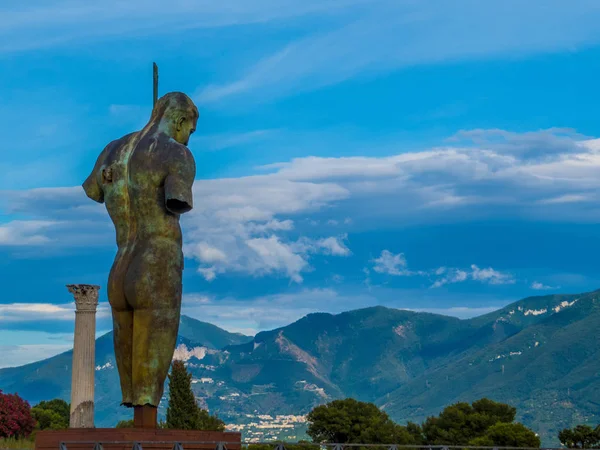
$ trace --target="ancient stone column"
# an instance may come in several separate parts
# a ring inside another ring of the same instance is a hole
[[[74,295],[76,307],[74,342],[72,362],[72,374],[70,420],[70,428],[94,428],[94,393],[95,359],[96,310],[98,302],[98,294],[99,286],[82,284],[75,285],[67,285],[68,290]]]

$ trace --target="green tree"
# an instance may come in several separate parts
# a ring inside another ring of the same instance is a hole
[[[520,423],[510,423],[498,422],[486,430],[483,436],[472,439],[469,444],[475,446],[490,446],[513,447],[520,447],[539,448],[541,444],[540,438],[531,430]]]
[[[349,398],[342,400],[336,400],[324,405],[315,407],[307,416],[308,426],[307,434],[317,443],[391,444],[415,444],[414,440],[407,428],[394,423],[385,412],[381,411],[377,406],[371,403],[360,402],[354,399]]]
[[[504,423],[511,423],[515,420],[516,414],[516,408],[504,403],[496,402],[486,398],[483,398],[472,403],[474,415],[475,416],[483,418],[481,422],[484,428],[486,428],[499,422]]]
[[[169,402],[166,417],[166,428],[186,430],[224,431],[225,427],[225,423],[216,416],[211,415],[205,410],[198,407],[195,397],[191,387],[191,375],[187,370],[182,361],[174,361],[169,376]]]
[[[60,414],[55,411],[49,409],[45,409],[34,407],[31,409],[31,413],[37,424],[36,429],[43,430],[57,430],[64,429],[68,428],[68,423],[65,423],[63,419]]]
[[[274,450],[278,444],[283,444],[287,450],[319,450],[320,448],[319,446],[308,442],[309,441],[302,441],[302,440],[297,443],[274,442],[267,444],[248,444],[248,450]]]
[[[297,444],[286,444],[286,449],[289,450],[319,450],[321,446],[315,445],[313,444],[308,441],[304,440],[300,440]]]
[[[426,444],[431,445],[466,445],[470,439],[477,437],[472,431],[469,416],[473,414],[473,410],[472,406],[464,402],[460,402],[447,407],[436,417],[431,416],[426,419],[422,426],[424,436]]]
[[[512,424],[516,415],[516,409],[509,405],[497,402],[485,398],[471,403],[459,402],[445,408],[438,417],[428,417],[422,426],[425,445],[467,445],[476,438],[492,438],[486,434],[490,428],[498,424]],[[514,433],[518,432],[519,428],[501,427],[497,433],[504,431]],[[492,439],[500,439],[497,435]]]
[[[421,425],[414,423],[409,421],[406,426],[407,432],[410,434],[413,441],[412,443],[416,445],[425,445],[425,439]]]
[[[171,429],[191,430],[195,429],[198,419],[198,408],[194,394],[191,388],[191,375],[186,368],[182,361],[174,361],[172,364],[171,372],[168,376],[169,382],[169,402],[166,417],[167,427]]]
[[[134,428],[134,422],[133,418],[128,420],[122,420],[117,423],[115,427],[116,428]],[[165,421],[161,420],[157,422],[157,428],[160,429],[165,429],[167,428],[166,423]]]
[[[117,423],[115,427],[116,428],[132,428],[134,427],[134,423],[133,419],[129,419],[131,420],[122,420]]]
[[[210,415],[208,411],[204,409],[198,408],[198,421],[196,425],[196,429],[206,431],[225,431],[225,424],[218,416],[214,415]]]
[[[69,427],[70,415],[70,404],[61,399],[54,399],[49,401],[42,401],[33,407],[31,410],[32,415],[37,422],[37,429],[44,430],[48,429],[55,430],[66,429]]]
[[[568,448],[600,448],[600,425],[595,428],[595,429],[587,425],[578,425],[572,429],[567,428],[560,431],[558,435],[559,441]]]

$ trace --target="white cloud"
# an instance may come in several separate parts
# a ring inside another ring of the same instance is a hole
[[[347,235],[340,237],[331,237],[320,239],[315,242],[316,246],[324,250],[326,254],[338,256],[349,256],[351,253],[350,249],[344,244],[343,240],[346,239]]]
[[[223,263],[227,262],[227,256],[224,252],[217,248],[213,247],[206,243],[207,242],[202,241],[195,244],[191,244],[187,247],[190,251],[197,255],[198,260],[204,263],[210,264],[217,263]]]
[[[291,220],[284,220],[282,221],[274,219],[264,223],[255,223],[251,222],[246,225],[247,230],[252,233],[263,233],[275,231],[291,231],[294,227],[294,222]]]
[[[284,241],[281,237],[271,234],[271,230],[288,230],[287,226],[278,226],[292,221],[281,222],[271,221],[262,226],[253,223],[239,227],[239,237],[228,236],[230,245],[223,240],[224,236],[213,236],[226,247],[235,247],[232,258],[228,258],[224,252],[203,242],[186,246],[186,255],[190,255],[206,266],[201,266],[198,270],[208,282],[214,280],[218,274],[230,271],[244,272],[254,276],[262,276],[272,274],[283,273],[293,281],[299,283],[303,281],[302,272],[309,269],[309,254],[321,254],[335,256],[347,256],[351,253],[344,243],[345,236],[314,239],[303,237],[296,241]],[[268,232],[266,237],[252,237],[255,233]]]
[[[274,175],[267,175],[223,180],[205,180],[195,182],[194,197],[199,198],[193,211],[182,217],[186,242],[184,250],[187,257],[195,259],[200,263],[199,271],[208,281],[225,272],[238,272],[258,276],[283,274],[295,282],[303,282],[302,272],[310,269],[310,254],[326,254],[334,256],[345,256],[349,251],[338,237],[328,237],[291,239],[287,235],[294,227],[294,220],[276,217],[297,214],[309,214],[348,196],[349,192],[341,186],[331,183],[311,183],[286,180]]]
[[[350,251],[343,242],[344,236],[291,239],[286,238],[285,233],[294,229],[294,222],[290,219],[280,219],[275,216],[318,211],[333,202],[347,197],[349,193],[344,187],[331,183],[312,183],[291,181],[272,176],[256,176],[227,180],[197,180],[194,187],[195,209],[182,217],[185,243],[184,250],[187,257],[196,260],[200,265],[197,271],[210,281],[220,274],[229,271],[246,273],[255,276],[263,276],[269,274],[282,274],[297,282],[302,282],[301,271],[309,269],[310,254],[322,254],[334,256],[347,256]],[[51,243],[58,247],[95,244],[114,245],[114,232],[102,204],[98,205],[87,199],[80,187],[70,188],[42,189],[14,192],[6,207],[8,212],[45,217],[62,217],[71,228],[67,239],[63,230],[62,238],[50,234],[37,237],[32,243]],[[24,222],[33,230],[41,221]],[[7,242],[16,242],[8,237]]]
[[[196,270],[205,278],[205,280],[209,282],[214,280],[217,276],[215,267],[201,267]]]
[[[403,253],[394,254],[387,250],[383,250],[381,256],[371,261],[374,263],[373,270],[378,273],[399,276],[427,275],[436,279],[431,286],[431,288],[437,288],[447,284],[460,283],[469,279],[483,283],[495,285],[506,284],[512,284],[516,281],[511,274],[505,273],[489,268],[481,269],[474,264],[470,266],[470,271],[457,268],[453,268],[441,267],[433,270],[425,271],[413,271],[409,270],[406,258]],[[367,276],[367,284],[370,285],[369,269],[364,269]]]
[[[515,281],[511,274],[504,273],[500,272],[491,268],[481,269],[475,265],[471,265],[471,276],[474,280],[479,281],[486,283],[493,284],[513,284]]]
[[[542,220],[596,221],[600,219],[600,209],[592,206],[597,203],[600,181],[596,175],[600,167],[600,151],[595,140],[580,140],[577,135],[561,130],[544,131],[539,135],[477,130],[477,133],[464,133],[456,138],[478,141],[461,147],[443,147],[379,157],[301,158],[272,166],[269,174],[226,179],[196,180],[194,188],[195,208],[182,217],[186,257],[197,261],[199,273],[209,280],[226,272],[238,272],[255,276],[282,275],[300,283],[303,272],[311,268],[310,259],[319,254],[339,257],[352,254],[344,235],[319,235],[323,230],[305,225],[315,222],[315,213],[336,211],[339,228],[350,225],[364,229],[377,229],[384,220],[389,224],[405,225],[417,222],[464,221],[497,217]],[[103,207],[87,199],[80,187],[4,192],[0,198],[6,214],[20,214],[21,222],[4,225],[0,232],[0,243],[23,247],[26,243],[59,250],[75,246],[114,245],[114,231]],[[376,258],[375,267],[382,273],[409,275],[404,257],[387,251]],[[510,283],[511,278],[492,269],[474,266],[469,271],[471,279],[492,284]],[[457,269],[436,281],[438,285],[461,281],[463,274]],[[578,201],[543,202],[553,198],[573,199],[574,195]],[[544,155],[543,148],[553,149]],[[22,239],[14,239],[20,232]]]
[[[441,277],[434,282],[431,287],[434,288],[440,287],[447,284],[458,283],[466,281],[469,279],[492,285],[512,284],[516,283],[514,277],[510,274],[501,272],[489,267],[490,268],[481,269],[474,264],[470,266],[470,271],[454,268],[441,267],[435,270],[434,274]]]
[[[74,302],[66,304],[34,303],[18,303],[0,304],[0,319],[3,323],[34,322],[37,320],[52,321],[74,321],[75,315],[75,304]],[[100,319],[105,318],[110,316],[109,308],[107,304],[102,303],[98,305],[96,317]]]
[[[287,275],[294,281],[299,282],[303,281],[300,273],[308,264],[306,260],[300,255],[294,252],[290,246],[281,242],[279,238],[275,236],[271,236],[267,238],[259,238],[249,239],[246,244],[250,249],[254,251],[261,261],[255,268],[251,268],[251,272],[259,273],[263,272],[268,273],[283,271],[287,272]]]
[[[492,149],[497,153],[514,157],[522,160],[537,161],[551,161],[564,154],[573,153],[579,153],[582,147],[580,142],[585,141],[585,137],[568,128],[550,128],[550,129],[519,133],[498,129],[477,129],[460,131],[447,140],[451,143],[470,143]]]
[[[0,226],[0,246],[22,246],[39,245],[48,243],[51,240],[43,233],[49,228],[57,224],[57,222],[51,221],[42,221],[31,220],[27,221],[13,221]]]
[[[205,305],[213,302],[209,296],[195,293],[190,293],[192,294],[187,294],[185,295],[186,303],[189,305]]]
[[[373,270],[378,273],[401,276],[406,275],[410,275],[413,273],[407,270],[407,262],[404,253],[394,254],[387,250],[383,250],[380,256],[372,261],[374,263]]]
[[[446,284],[462,282],[467,280],[468,276],[467,272],[463,270],[452,268],[449,269],[444,267],[440,267],[435,271],[435,275],[444,275],[444,276],[435,281],[431,287],[434,288],[440,287]]]
[[[75,311],[74,304],[61,305],[44,303],[34,303],[30,304],[24,303],[14,303],[8,304],[0,305],[0,317],[3,321],[22,320],[25,316],[28,318],[32,316],[42,316],[56,320],[73,320]]]
[[[347,256],[351,255],[350,249],[346,246],[345,242],[347,239],[347,233],[339,236],[332,236],[327,238],[313,239],[306,237],[302,237],[292,244],[292,246],[296,252],[306,254],[315,254],[322,253],[326,255],[339,256]]]
[[[555,287],[543,284],[543,283],[536,281],[535,281],[531,284],[531,288],[535,290],[547,290],[556,289]]]

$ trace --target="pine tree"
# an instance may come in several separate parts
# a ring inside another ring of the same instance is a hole
[[[192,376],[187,370],[182,361],[174,361],[172,365],[172,369],[169,375],[169,403],[167,411],[166,423],[160,427],[174,429],[196,430],[213,431],[225,431],[225,424],[221,419],[216,416],[211,415],[205,410],[198,407],[191,386],[191,380]]]
[[[199,417],[199,409],[196,403],[195,396],[191,388],[191,375],[186,368],[182,361],[174,361],[172,365],[172,370],[168,377],[169,381],[169,401],[166,418],[167,428],[174,429],[188,430],[197,429]]]

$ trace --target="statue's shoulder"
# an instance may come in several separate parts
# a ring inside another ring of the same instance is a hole
[[[120,138],[112,142],[118,142],[119,144],[123,144],[127,142],[132,138],[138,134],[140,132],[132,132],[128,134],[127,134]]]
[[[109,159],[109,157],[114,155],[114,153],[120,149],[130,141],[130,139],[134,137],[138,132],[133,132],[112,141],[107,144],[104,149],[102,153],[100,158],[104,160]]]
[[[132,132],[117,139],[108,144],[108,146],[112,149],[117,149],[127,144],[130,140],[136,136],[139,132]]]
[[[187,146],[180,143],[171,138],[168,137],[164,138],[161,146],[162,150],[166,154],[168,160],[175,162],[184,162],[189,160],[193,160],[193,156],[191,152]]]

